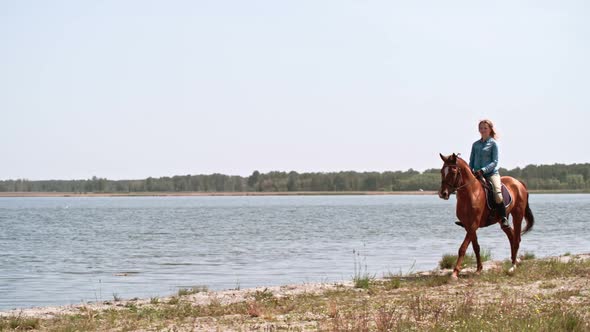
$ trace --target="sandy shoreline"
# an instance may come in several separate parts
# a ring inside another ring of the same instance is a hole
[[[347,281],[336,283],[309,283],[267,287],[260,287],[236,290],[204,291],[182,297],[189,300],[194,305],[210,305],[213,301],[222,305],[227,305],[249,300],[258,292],[268,291],[280,297],[304,294],[318,294],[341,287],[353,287],[352,281]],[[87,310],[87,309],[99,311],[111,309],[121,309],[126,307],[131,304],[138,306],[149,306],[152,299],[123,299],[118,301],[109,301],[91,302],[69,305],[38,307],[4,310],[0,311],[0,317],[15,316],[23,316],[41,318],[52,318],[61,315],[77,314],[82,310]],[[173,295],[158,298],[158,302],[168,302],[177,295]]]
[[[292,284],[279,286],[261,287],[242,289],[234,289],[215,291],[205,291],[194,294],[188,296],[189,301],[194,305],[208,305],[213,302],[218,302],[222,305],[226,305],[250,300],[256,292],[269,291],[276,295],[274,296],[282,297],[303,294],[320,294],[326,291],[333,290],[337,288],[354,288],[352,280],[327,283],[312,283]],[[123,299],[119,301],[104,301],[80,303],[69,305],[22,308],[18,308],[6,310],[0,310],[0,317],[5,316],[23,316],[41,318],[50,318],[61,315],[77,314],[82,310],[102,310],[124,308],[130,304],[138,306],[143,306],[150,305],[151,299]],[[416,272],[412,275],[419,276],[438,274],[443,275],[450,275],[452,271],[436,269],[431,271]],[[496,267],[502,262],[484,261],[484,270],[488,270]],[[175,295],[160,297],[159,302],[169,302]],[[473,268],[467,268],[461,273],[473,272]]]
[[[264,286],[255,288],[214,291],[205,291],[190,295],[186,297],[193,305],[208,305],[215,302],[225,305],[251,300],[257,292],[269,291],[278,297],[284,297],[303,294],[320,294],[324,292],[338,288],[354,288],[353,282],[351,280],[329,283],[307,283],[265,287]],[[21,316],[41,318],[45,319],[63,315],[79,314],[81,310],[94,310],[99,311],[111,309],[121,309],[126,307],[130,304],[137,306],[149,306],[152,299],[123,299],[119,301],[108,301],[90,302],[68,305],[22,308],[18,308],[6,310],[0,310],[0,317],[15,316]],[[414,273],[415,275],[450,274],[452,270],[435,270]],[[488,270],[497,266],[500,263],[491,261],[484,264],[484,270]],[[159,302],[169,302],[175,295],[160,297]],[[465,269],[464,273],[469,271],[473,272],[472,269]]]
[[[344,195],[434,195],[437,191],[396,191],[392,192],[376,191],[346,191],[342,192],[322,191],[301,191],[299,192],[142,192],[120,193],[96,193],[90,192],[86,193],[68,192],[0,192],[0,197],[146,197],[153,196],[157,197],[168,196],[180,197],[203,196],[301,196]]]
[[[354,289],[353,280],[328,283],[309,283],[242,289],[235,289],[216,291],[203,290],[193,294],[182,296],[194,306],[205,306],[215,303],[222,305],[228,305],[241,302],[250,301],[261,292],[270,292],[277,298],[301,295],[315,295],[338,289]],[[49,319],[59,316],[79,314],[81,311],[94,310],[92,311],[119,310],[127,308],[131,305],[138,307],[147,307],[155,305],[152,299],[123,299],[118,301],[109,301],[91,302],[69,305],[38,307],[4,310],[0,310],[0,317],[7,317],[16,316]],[[411,278],[418,278],[428,276],[450,276],[452,270],[436,268],[432,270],[413,273],[404,277]],[[538,260],[547,260],[556,259],[562,262],[566,263],[572,260],[585,261],[590,259],[590,253],[569,255],[540,258]],[[503,261],[487,261],[483,263],[483,271],[497,270],[502,269]],[[172,295],[158,298],[159,303],[168,302],[179,295]],[[462,270],[461,275],[473,274],[475,270],[474,266]],[[461,281],[454,286],[461,287]]]

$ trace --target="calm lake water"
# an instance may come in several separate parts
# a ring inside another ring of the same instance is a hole
[[[112,300],[115,295],[122,298],[168,296],[182,288],[205,286],[213,290],[312,282],[351,280],[356,268],[379,277],[386,274],[434,269],[444,253],[456,253],[464,235],[464,230],[454,224],[455,199],[444,201],[435,196],[297,196],[247,197],[128,197],[100,198],[0,198],[0,310],[38,306],[72,304],[87,301]],[[587,228],[590,220],[590,195],[538,195],[529,198],[536,220],[535,229],[523,237],[521,252],[532,252],[538,257],[561,254],[590,252],[590,237]],[[494,259],[509,258],[509,243],[498,225],[478,231],[482,249],[490,250]]]

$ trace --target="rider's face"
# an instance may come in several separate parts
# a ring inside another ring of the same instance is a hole
[[[490,136],[491,130],[488,124],[486,123],[480,123],[479,126],[479,131],[482,137],[483,138],[487,138]]]

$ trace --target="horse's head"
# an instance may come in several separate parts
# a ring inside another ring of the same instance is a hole
[[[449,156],[443,156],[441,153],[440,156],[444,163],[441,169],[441,186],[438,192],[439,197],[443,199],[448,200],[451,194],[455,192],[460,186],[462,181],[461,174],[461,168],[459,164],[459,160],[458,156],[454,153]]]

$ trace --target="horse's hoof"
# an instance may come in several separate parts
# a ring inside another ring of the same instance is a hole
[[[516,260],[516,264],[521,264],[521,259],[517,257]]]
[[[516,265],[512,265],[512,267],[508,270],[508,274],[511,275],[513,275],[516,269]]]
[[[454,272],[451,276],[450,280],[452,281],[450,282],[457,282],[459,279],[457,274],[455,273]]]

